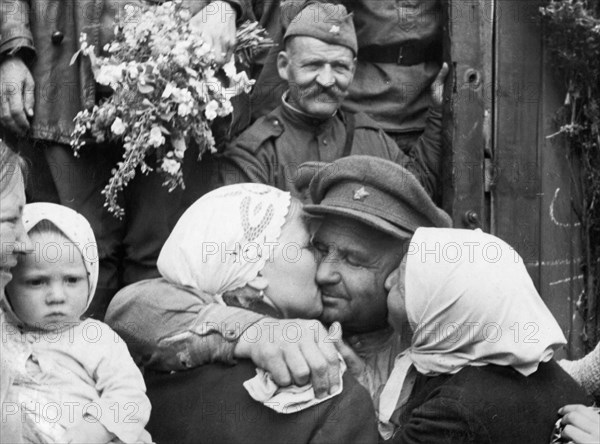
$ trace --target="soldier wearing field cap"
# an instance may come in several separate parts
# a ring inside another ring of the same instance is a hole
[[[385,281],[389,274],[398,267],[412,235],[418,227],[451,227],[451,218],[435,205],[413,174],[393,162],[369,156],[351,156],[320,167],[308,187],[313,204],[304,206],[309,214],[322,217],[322,221],[313,239],[313,243],[322,256],[317,271],[316,280],[321,291],[324,309],[320,319],[325,325],[340,321],[347,345],[341,351],[354,374],[369,391],[376,405],[379,394],[393,367],[395,356],[406,348],[401,335],[395,334],[387,322],[387,293]]]
[[[428,124],[427,120],[432,117],[428,94],[429,85],[434,81],[442,59],[442,27],[443,23],[442,4],[441,0],[398,0],[392,1],[360,0],[280,0],[282,32],[296,20],[299,14],[314,18],[321,11],[319,3],[335,3],[344,5],[352,12],[358,40],[357,65],[355,76],[344,105],[346,109],[364,112],[377,121],[402,149],[410,149]],[[278,83],[274,60],[276,51],[275,47],[267,60],[252,94],[254,118],[265,115],[276,106],[279,92],[286,86]]]
[[[432,121],[414,149],[405,154],[377,123],[364,113],[344,111],[340,108],[354,77],[358,44],[352,17],[342,4],[316,4],[314,14],[300,14],[289,26],[284,37],[285,48],[277,56],[278,74],[289,86],[281,98],[280,105],[270,113],[258,120],[234,140],[221,157],[215,186],[248,181],[273,185],[300,197],[296,184],[299,164],[309,161],[332,162],[337,159],[351,155],[370,155],[390,160],[411,169],[421,180],[430,194],[436,192],[441,142],[441,121]],[[440,90],[447,70],[443,69],[432,89]]]
[[[322,295],[324,311],[321,319],[325,324],[341,321],[345,338],[364,362],[359,360],[349,347],[339,345],[350,368],[374,400],[388,377],[394,357],[401,348],[398,335],[393,335],[387,324],[385,279],[400,263],[403,250],[413,231],[420,226],[450,227],[450,218],[435,206],[415,177],[409,171],[393,162],[369,156],[349,156],[324,165],[308,182],[313,204],[306,206],[308,212],[323,218],[314,238],[314,247],[322,253],[315,278]],[[254,363],[261,367],[283,365],[291,371],[303,369],[296,363],[304,361],[310,368],[310,376],[315,387],[322,387],[323,395],[328,394],[332,381],[325,377],[319,362],[326,362],[314,348],[294,347],[287,336],[276,334],[287,330],[288,322],[301,329],[303,325],[297,320],[273,319],[235,307],[203,302],[195,293],[183,287],[158,285],[155,281],[149,280],[123,290],[126,299],[153,301],[144,306],[145,316],[162,320],[154,328],[161,332],[181,331],[183,324],[174,313],[185,314],[192,322],[190,329],[194,334],[172,336],[160,333],[153,336],[164,338],[173,337],[178,342],[154,341],[146,334],[139,337],[140,329],[121,329],[124,335],[144,346],[144,354],[158,364],[161,357],[169,356],[161,369],[180,370],[180,366],[200,366],[212,361],[223,361],[231,364],[237,341],[243,337],[241,326],[253,325],[265,341],[256,342],[256,337],[249,337],[242,342],[282,353],[268,353],[267,361]],[[136,325],[130,318],[118,317],[124,312],[113,302],[108,321],[116,326]],[[331,346],[331,336],[314,334],[313,323],[306,338]],[[362,368],[355,373],[359,361]],[[219,323],[214,316],[218,312]]]
[[[343,158],[323,167],[319,173],[310,181],[309,190],[313,204],[305,207],[307,212],[318,215],[337,215],[355,219],[376,229],[398,238],[410,238],[418,227],[451,227],[451,221],[448,215],[434,204],[420,183],[411,172],[392,162],[370,156],[353,156],[348,158]]]

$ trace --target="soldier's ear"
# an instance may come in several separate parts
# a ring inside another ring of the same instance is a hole
[[[289,79],[288,72],[288,68],[290,64],[289,54],[285,51],[278,52],[277,63],[277,67],[279,75],[282,79],[288,81]]]

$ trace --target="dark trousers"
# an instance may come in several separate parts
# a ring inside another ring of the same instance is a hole
[[[137,281],[158,276],[156,262],[163,244],[185,207],[184,200],[187,206],[206,191],[201,179],[190,186],[190,190],[185,192],[179,189],[169,193],[167,188],[162,186],[163,177],[155,172],[145,175],[138,171],[135,178],[129,183],[120,197],[120,204],[125,210],[125,217],[119,219],[110,214],[104,206],[104,197],[101,192],[109,180],[112,171],[123,152],[115,146],[83,146],[80,157],[74,157],[71,146],[42,141],[19,140],[18,147],[21,154],[31,164],[27,190],[28,202],[44,201],[65,205],[82,214],[89,222],[95,234],[99,249],[100,271],[98,289],[87,315],[102,319],[112,296],[122,287]],[[190,165],[186,165],[193,183],[195,169],[199,168],[194,154],[190,153]]]

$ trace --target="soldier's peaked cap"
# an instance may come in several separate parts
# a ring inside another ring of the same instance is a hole
[[[314,215],[337,215],[356,220],[398,238],[410,238],[418,227],[451,227],[452,222],[448,214],[436,206],[417,179],[412,173],[394,162],[371,156],[354,155],[339,159],[320,168],[310,181],[309,188],[312,204],[305,206],[305,211]]]

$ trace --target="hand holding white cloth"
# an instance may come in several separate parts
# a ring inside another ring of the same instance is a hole
[[[252,398],[279,413],[287,414],[294,413],[301,411],[332,398],[342,392],[343,388],[343,383],[342,376],[346,370],[346,364],[340,355],[340,382],[339,389],[335,392],[323,398],[317,398],[311,383],[306,384],[302,386],[292,385],[284,387],[280,387],[273,381],[269,372],[259,368],[256,369],[257,375],[253,378],[244,382],[244,386]]]

